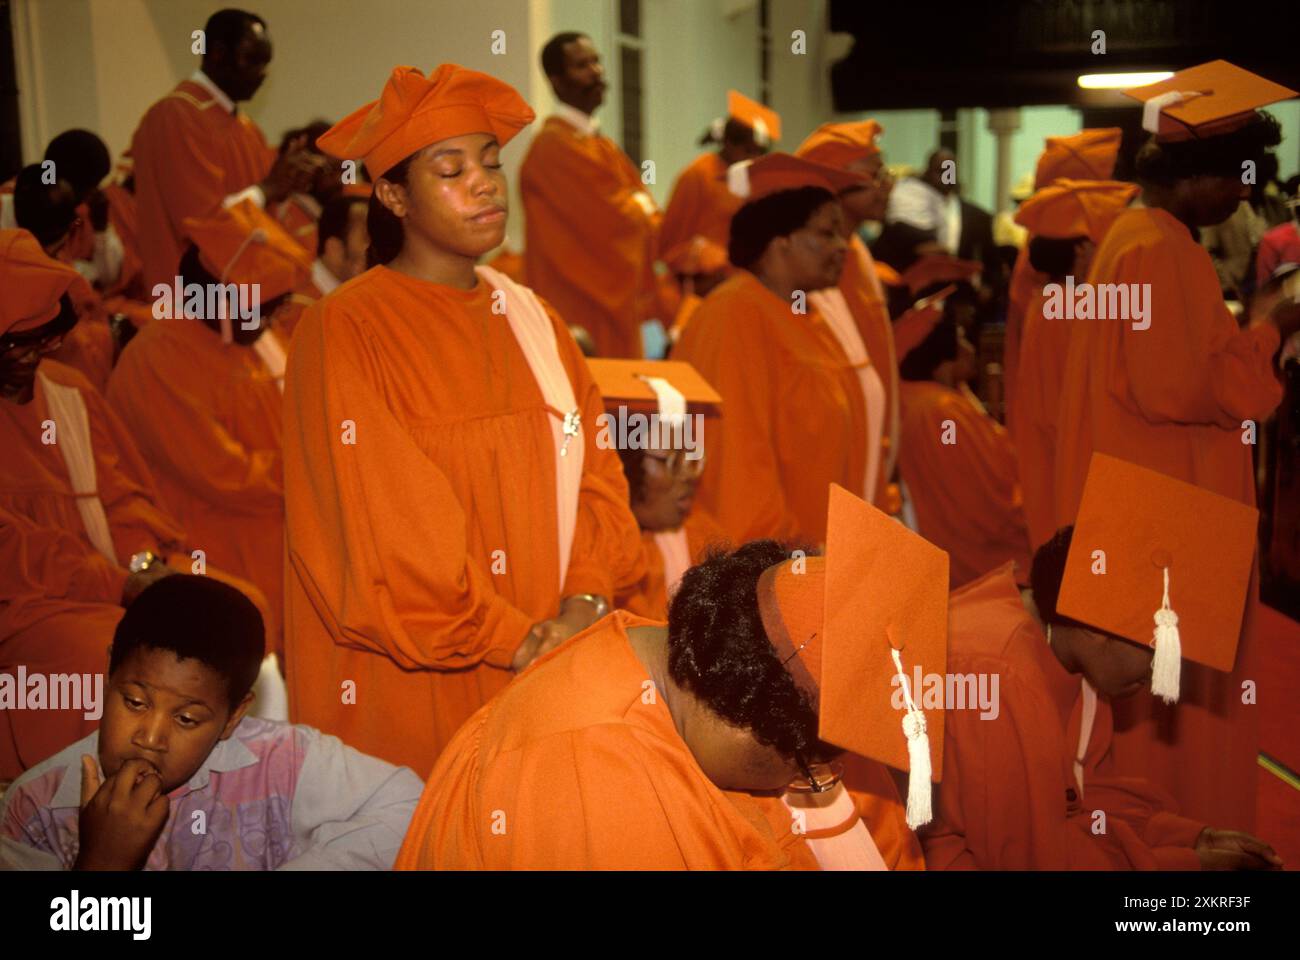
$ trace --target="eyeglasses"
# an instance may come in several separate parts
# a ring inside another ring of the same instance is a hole
[[[56,352],[62,345],[68,333],[60,333],[35,342],[27,342],[11,339],[0,339],[0,355],[7,361],[14,363],[24,363],[34,356]]]
[[[703,472],[705,461],[705,456],[702,450],[693,451],[697,455],[693,458],[688,456],[689,451],[680,448],[676,448],[665,453],[646,451],[644,456],[661,464],[664,470],[671,475],[688,479],[698,478]]]
[[[843,778],[843,768],[839,762],[808,763],[802,755],[796,754],[796,763],[800,766],[801,777],[793,781],[786,790],[793,792],[823,793],[833,788]]]

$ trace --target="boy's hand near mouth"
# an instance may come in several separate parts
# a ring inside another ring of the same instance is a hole
[[[138,870],[143,868],[168,818],[169,804],[166,794],[161,792],[162,782],[157,769],[147,761],[140,759],[127,760],[115,774],[101,780],[97,761],[89,755],[82,755],[81,811],[79,821],[80,848],[73,870]]]

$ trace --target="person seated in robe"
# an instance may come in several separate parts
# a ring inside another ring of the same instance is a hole
[[[326,156],[316,145],[316,140],[334,125],[324,120],[317,120],[301,128],[288,131],[280,144],[278,155],[282,157],[304,152],[314,157],[317,163],[313,176],[305,188],[294,192],[278,202],[268,206],[268,213],[310,254],[317,254],[319,246],[318,224],[326,204],[345,193],[342,161]],[[365,199],[365,193],[356,193],[352,194]]]
[[[887,512],[896,513],[901,505],[897,487],[890,482],[894,472],[898,442],[898,370],[888,303],[871,254],[857,233],[865,221],[883,222],[893,184],[875,140],[884,131],[876,121],[822,124],[794,151],[796,156],[864,176],[866,183],[842,190],[837,196],[844,214],[842,229],[849,248],[838,286],[812,295],[858,374],[866,402],[868,426],[868,472],[867,499]]]
[[[1125,91],[1143,105],[1144,128],[1152,134],[1134,160],[1142,202],[1118,215],[1095,255],[1085,282],[1098,291],[1109,285],[1107,317],[1072,323],[1057,422],[1070,427],[1057,433],[1054,484],[1056,524],[1064,526],[1075,517],[1091,454],[1105,452],[1253,506],[1256,500],[1254,432],[1276,411],[1283,394],[1276,361],[1279,346],[1297,329],[1294,314],[1275,314],[1276,292],[1257,295],[1240,324],[1225,305],[1213,263],[1195,236],[1197,228],[1226,220],[1250,188],[1241,182],[1244,162],[1258,163],[1281,136],[1277,121],[1257,108],[1297,94],[1222,60],[1178,71],[1171,79]],[[1162,707],[1150,697],[1132,697],[1118,709],[1116,756],[1121,769],[1145,769],[1189,814],[1226,827],[1249,830],[1255,825],[1259,711],[1241,698],[1242,683],[1258,677],[1253,617],[1247,617],[1235,671],[1225,675],[1193,665],[1175,730],[1167,729]],[[1240,792],[1224,792],[1223,783],[1241,783]],[[1203,90],[1191,97],[1163,97]]]
[[[744,201],[727,188],[726,172],[733,164],[762,157],[781,136],[780,114],[732,89],[728,93],[726,119],[716,119],[701,142],[701,146],[717,146],[716,150],[701,154],[682,170],[674,182],[658,233],[658,256],[671,267],[680,288],[686,286],[681,272],[671,263],[693,245],[698,237],[725,250],[729,240],[729,221]]]
[[[1062,177],[1024,201],[1015,219],[1029,230],[1028,261],[1036,276],[1045,277],[1044,284],[1033,291],[1025,306],[1021,322],[1020,367],[1012,399],[1019,416],[1007,426],[1014,442],[1030,543],[1037,548],[1056,533],[1053,489],[1055,444],[1062,375],[1069,343],[1069,320],[1065,318],[1064,299],[1074,299],[1074,284],[1084,282],[1095,253],[1115,219],[1141,190],[1137,185],[1105,180],[1079,181]],[[1051,284],[1058,285],[1051,303],[1047,295]]]
[[[45,151],[44,160],[52,163],[58,176],[67,180],[72,187],[77,204],[79,224],[71,245],[84,249],[88,245],[92,256],[76,259],[73,265],[100,293],[123,287],[123,270],[127,265],[124,244],[110,220],[110,203],[100,186],[111,170],[111,159],[106,143],[91,131],[75,129],[64,132],[51,140]]]
[[[259,719],[248,714],[265,646],[263,621],[256,607],[234,588],[204,576],[178,575],[154,583],[128,608],[111,639],[101,727],[25,772],[8,790],[0,807],[0,867],[31,870],[387,870],[391,867],[420,794],[421,784],[413,772],[367,755],[311,727]]]
[[[342,194],[323,205],[318,224],[314,228],[316,235],[316,258],[313,262],[309,276],[302,280],[275,312],[273,319],[273,330],[285,344],[289,342],[304,311],[318,300],[366,269],[366,253],[369,243],[366,222],[369,202],[368,198],[353,194]]]
[[[81,373],[49,358],[79,318],[67,291],[85,282],[73,268],[45,255],[35,238],[23,231],[0,232],[0,380],[0,530],[0,673],[96,674],[117,619],[145,585],[170,572],[167,562],[182,570],[193,570],[194,560],[183,529],[162,506],[149,471],[125,427]],[[96,721],[79,710],[30,711],[2,709],[0,719],[0,779],[8,779],[93,729]],[[265,598],[251,586],[208,567],[208,574],[228,580],[268,610]]]
[[[946,658],[946,560],[941,551],[838,486],[829,492],[828,546],[824,557],[795,552],[767,539],[710,557],[687,572],[671,603],[667,625],[617,611],[541,659],[472,717],[448,747],[429,778],[396,864],[397,869],[888,869],[919,865],[913,829],[930,819],[932,773],[942,771],[943,711],[925,709],[911,695],[912,669],[943,672]],[[888,775],[883,778],[889,796],[853,794],[847,772],[853,764],[904,771],[909,779],[905,809]]]
[[[1016,565],[1015,575],[1021,583],[1029,574],[1031,552],[1024,516],[1014,448],[1006,430],[991,417],[965,383],[975,373],[975,351],[957,321],[950,316],[936,324],[925,340],[906,354],[900,366],[900,472],[919,533],[949,553],[951,585],[954,589],[1012,560]]]
[[[690,242],[679,246],[670,254],[663,258],[674,278],[677,305],[672,314],[673,320],[668,333],[670,344],[676,344],[705,296],[722,283],[733,270],[728,260],[726,246],[717,244],[699,235]]]
[[[828,484],[836,482],[863,493],[867,485],[867,413],[860,376],[809,294],[838,284],[848,247],[841,229],[843,214],[835,192],[863,181],[862,176],[774,152],[758,160],[732,167],[732,183],[747,199],[732,221],[728,256],[736,272],[702,301],[673,351],[674,359],[687,361],[721,394],[728,416],[710,435],[710,468],[701,478],[699,498],[735,544],[763,536],[815,544],[824,542]]]
[[[554,36],[543,48],[540,62],[557,99],[555,112],[534,136],[520,168],[520,192],[525,212],[525,263],[527,283],[562,316],[587,328],[601,357],[641,357],[643,353],[641,325],[658,314],[658,291],[654,271],[659,213],[633,162],[611,139],[599,133],[594,113],[604,101],[605,81],[599,55],[588,36],[567,31]]]
[[[501,245],[507,229],[508,186],[501,168],[502,149],[535,115],[513,88],[486,74],[445,63],[428,76],[411,66],[393,69],[378,99],[358,108],[318,141],[321,149],[338,158],[362,158],[375,183],[368,213],[370,269],[306,310],[295,331],[285,393],[285,470],[288,550],[287,647],[291,715],[425,776],[452,735],[474,711],[534,658],[604,615],[616,590],[641,579],[641,541],[617,454],[596,444],[600,393],[561,316],[534,293],[476,261]]]
[[[131,146],[145,288],[152,292],[157,284],[172,284],[180,261],[190,243],[184,226],[188,219],[210,217],[225,206],[246,198],[263,208],[309,188],[323,164],[321,158],[300,147],[278,157],[258,127],[237,105],[251,99],[264,82],[274,50],[265,21],[255,14],[235,9],[222,9],[211,15],[204,27],[205,48],[200,68],[147,110],[134,133]]]
[[[615,595],[615,606],[649,619],[666,620],[669,600],[688,567],[701,561],[710,548],[725,541],[727,536],[708,513],[694,504],[696,487],[706,462],[705,441],[721,409],[721,398],[688,364],[672,361],[601,359],[588,363],[606,405],[597,442],[617,449],[629,487],[631,509],[640,527],[646,574],[635,584]]]
[[[1074,135],[1046,137],[1044,149],[1037,160],[1033,181],[1033,192],[1041,191],[1058,180],[1101,181],[1109,180],[1113,174],[1122,140],[1122,130],[1118,128],[1087,128]],[[1003,375],[1006,422],[1009,429],[1014,429],[1021,348],[1025,315],[1034,294],[1051,280],[1029,262],[1030,235],[1018,251],[1008,286],[1006,322],[1004,340]]]
[[[283,597],[284,478],[281,449],[284,346],[267,330],[278,304],[310,275],[309,256],[260,208],[246,199],[209,217],[186,221],[186,233],[194,242],[180,263],[178,286],[165,292],[158,305],[162,318],[146,326],[123,351],[110,382],[107,396],[152,466],[162,495],[209,562],[253,582],[280,611]],[[270,652],[281,655],[281,618],[267,622]]]
[[[930,869],[1281,869],[1281,862],[1268,845],[1242,832],[1208,828],[1203,821],[1181,816],[1173,799],[1138,770],[1124,770],[1115,763],[1112,703],[1130,698],[1147,685],[1176,699],[1182,657],[1223,671],[1231,667],[1250,580],[1258,513],[1245,505],[1099,453],[1093,460],[1076,526],[1063,528],[1035,553],[1029,591],[1020,591],[1008,568],[999,569],[952,593],[947,666],[952,677],[997,676],[996,713],[948,707],[944,767],[934,821],[919,832]],[[1242,789],[1238,783],[1224,782],[1224,790]]]

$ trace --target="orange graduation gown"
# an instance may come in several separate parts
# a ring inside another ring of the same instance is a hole
[[[1108,702],[1097,698],[1090,726],[1081,677],[1068,673],[1054,656],[1040,626],[1028,615],[1009,567],[1000,568],[952,593],[949,611],[949,675],[999,678],[995,707],[948,709],[945,724],[944,768],[933,821],[919,831],[929,869],[1036,870],[1107,869],[1111,870],[1200,869],[1194,845],[1205,824],[1177,815],[1172,799],[1145,779],[1118,775],[1112,753],[1112,717]]]
[[[663,256],[696,236],[702,236],[726,249],[728,245],[731,219],[744,201],[729,191],[726,182],[727,167],[719,153],[715,151],[700,155],[681,171],[674,185],[660,228],[658,246],[659,255]]]
[[[165,319],[147,325],[124,350],[111,378],[108,399],[131,429],[136,443],[154,469],[160,492],[189,534],[192,546],[205,552],[206,562],[253,582],[269,600],[276,617],[266,625],[268,651],[280,650],[283,597],[283,484],[281,448],[281,394],[254,348],[222,343],[219,334],[196,319]]]
[[[669,586],[666,573],[666,557],[656,538],[655,531],[643,530],[641,535],[642,551],[645,564],[645,574],[636,584],[616,598],[616,605],[639,616],[662,620],[667,618],[669,599]],[[716,520],[700,507],[695,507],[682,524],[685,531],[691,566],[699,563],[707,553],[710,546],[727,541],[726,534]]]
[[[653,267],[659,213],[649,212],[637,195],[649,200],[635,166],[613,141],[601,135],[585,136],[564,120],[551,116],[532,141],[520,169],[520,187],[526,219],[525,271],[529,285],[553,306],[564,321],[587,328],[601,357],[641,357],[642,351],[640,324],[655,315],[657,295]]]
[[[1022,361],[1016,386],[1016,419],[1008,428],[1014,440],[1026,521],[1032,546],[1036,549],[1052,537],[1057,529],[1054,497],[1056,429],[1062,379],[1069,342],[1069,321],[1062,318],[1046,319],[1042,313],[1044,298],[1040,290],[1032,296],[1025,312],[1020,356]]]
[[[53,413],[39,376],[33,400],[24,405],[0,401],[0,522],[0,673],[11,673],[21,664],[31,673],[103,673],[107,649],[121,611],[119,605],[130,556],[146,549],[171,555],[170,564],[188,573],[191,566],[182,529],[161,504],[151,475],[124,425],[80,373],[55,361],[44,360],[39,373],[59,385],[78,389],[85,405],[98,496],[104,510],[115,554],[112,562],[93,545],[80,512],[57,436],[62,427],[55,420],[55,443],[42,442]],[[82,711],[30,712],[0,710],[0,778],[10,778],[93,729],[98,721],[86,721]],[[266,615],[266,601],[252,586],[208,570],[247,593]]]
[[[950,554],[950,580],[954,589],[1009,561],[1015,561],[1020,582],[1027,582],[1031,557],[1018,480],[1015,453],[1006,430],[984,411],[969,390],[955,390],[930,380],[901,383],[900,471],[915,507],[918,533]]]
[[[866,412],[858,378],[824,319],[809,305],[808,313],[800,316],[748,271],[740,270],[703,299],[672,356],[691,363],[723,398],[726,420],[708,425],[709,464],[699,485],[699,499],[736,544],[764,536],[816,546],[823,543],[830,482],[860,490],[866,467]]]
[[[1003,379],[1006,410],[1006,423],[1009,429],[1013,429],[1017,412],[1018,382],[1022,359],[1024,331],[1027,313],[1032,298],[1050,280],[1047,276],[1034,269],[1029,261],[1027,236],[1026,243],[1018,252],[1009,283],[1004,344]]]
[[[272,167],[276,155],[257,126],[243,111],[228,113],[204,87],[187,79],[147,110],[133,136],[132,147],[140,244],[146,291],[151,291],[156,283],[172,282],[187,243],[183,226],[184,218],[210,215],[218,209],[225,197],[261,181]]]
[[[287,669],[292,717],[344,738],[351,746],[426,774],[463,721],[509,681],[511,657],[534,623],[557,614],[561,595],[588,593],[608,596],[641,576],[639,536],[617,454],[596,446],[594,424],[604,405],[579,351],[560,318],[551,313],[563,362],[581,409],[584,468],[571,559],[561,592],[558,566],[555,457],[548,407],[505,317],[492,312],[491,288],[482,280],[471,292],[423,281],[376,266],[309,308],[294,335],[286,386],[285,470],[290,567],[287,578]]]
[[[896,509],[890,489],[898,442],[899,422],[898,397],[898,365],[893,335],[893,327],[881,281],[877,275],[875,262],[868,248],[855,233],[851,238],[839,287],[848,303],[869,358],[884,387],[886,405],[881,436],[880,467],[875,489],[874,505],[891,513]]]
[[[1185,226],[1160,208],[1138,208],[1121,212],[1098,249],[1087,279],[1091,283],[1150,283],[1149,328],[1135,331],[1131,320],[1093,320],[1072,322],[1058,420],[1055,496],[1057,524],[1073,523],[1092,452],[1098,450],[1253,505],[1255,494],[1248,420],[1261,426],[1279,404],[1283,391],[1271,364],[1281,338],[1272,325],[1240,329],[1224,303],[1212,261]],[[1180,703],[1167,706],[1145,693],[1117,706],[1117,763],[1127,771],[1144,773],[1170,791],[1184,810],[1220,828],[1252,829],[1254,817],[1255,761],[1259,746],[1258,707],[1240,702],[1243,681],[1258,677],[1250,624],[1250,600],[1234,671],[1227,675],[1184,661]],[[1177,585],[1171,582],[1171,605],[1177,610]]]
[[[653,623],[619,610],[547,655],[469,720],[448,747],[429,779],[394,868],[406,869],[818,869],[805,837],[792,829],[792,815],[780,799],[720,790],[709,781],[680,737],[664,702],[645,694],[653,686],[627,639],[627,629]],[[876,844],[888,867],[914,866],[914,857],[894,842]],[[895,794],[893,807],[875,807],[881,818],[902,813]],[[875,820],[866,814],[862,820],[875,838]]]

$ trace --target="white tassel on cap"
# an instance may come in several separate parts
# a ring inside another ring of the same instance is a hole
[[[1178,627],[1179,617],[1170,607],[1169,592],[1169,571],[1165,566],[1162,606],[1154,615],[1156,627],[1153,638],[1154,652],[1151,689],[1153,694],[1159,696],[1168,704],[1179,700],[1181,660],[1181,639]]]
[[[1170,91],[1145,101],[1143,111],[1143,130],[1154,134],[1159,132],[1159,115],[1165,109],[1195,97],[1203,95],[1203,91]]]
[[[907,709],[902,721],[902,727],[908,743],[909,765],[909,775],[906,808],[906,821],[909,828],[914,830],[932,820],[930,747],[924,715],[914,702],[902,664],[899,652],[891,647],[891,653],[904,696]]]
[[[727,187],[730,193],[739,198],[746,199],[750,196],[751,188],[749,174],[749,167],[753,161],[747,160],[733,164],[728,167],[726,177]]]
[[[757,146],[767,148],[771,142],[770,132],[764,120],[760,117],[755,119],[752,126],[754,140]]]

